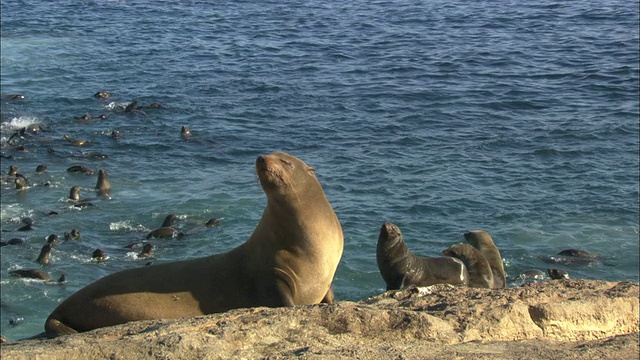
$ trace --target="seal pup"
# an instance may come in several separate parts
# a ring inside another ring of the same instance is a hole
[[[63,138],[65,140],[71,144],[73,146],[84,146],[89,144],[89,142],[88,140],[78,139],[73,139],[66,135],[64,135]]]
[[[71,166],[65,171],[73,173],[82,173],[86,175],[92,175],[96,172],[95,171],[85,166],[81,165],[73,165],[75,166]]]
[[[493,272],[486,258],[482,255],[480,251],[471,245],[464,243],[460,243],[451,246],[442,252],[446,255],[460,259],[465,265],[469,274],[469,287],[484,288],[491,288],[493,284]]]
[[[8,176],[13,177],[17,175],[19,170],[19,168],[18,167],[14,165],[10,165],[9,168],[8,172]]]
[[[70,190],[69,198],[68,199],[74,202],[73,206],[76,207],[80,208],[84,207],[93,206],[93,204],[91,203],[86,199],[81,200],[79,195],[81,188],[78,186],[73,186]]]
[[[561,251],[556,255],[573,257],[580,258],[594,259],[599,257],[599,255],[593,254],[583,250],[573,249],[565,249]]]
[[[178,238],[184,236],[184,234],[171,227],[162,227],[151,231],[148,235],[147,233],[146,239],[157,238]]]
[[[166,216],[161,226],[162,227],[169,227],[173,226],[176,220],[177,220],[177,216],[173,214],[170,214]]]
[[[20,269],[16,270],[13,270],[9,272],[9,274],[17,277],[37,279],[43,280],[47,281],[52,280],[52,277],[48,274],[38,269]]]
[[[554,264],[575,265],[602,265],[602,259],[600,255],[590,253],[586,251],[577,249],[565,249],[554,255],[541,258],[546,262]]]
[[[191,137],[191,133],[189,128],[185,126],[182,126],[181,129],[181,137],[184,139],[188,139]]]
[[[502,257],[491,236],[486,231],[480,230],[472,230],[463,235],[467,242],[479,250],[481,254],[485,257],[489,264],[493,273],[493,281],[492,288],[506,288],[506,277]]]
[[[104,262],[106,258],[103,250],[98,248],[99,249],[94,250],[92,254],[92,259],[96,261],[97,262]]]
[[[387,290],[398,290],[412,285],[421,286],[427,286],[440,283],[469,285],[469,275],[465,266],[461,260],[451,257],[438,257],[434,258],[418,257],[411,252],[404,241],[401,231],[397,225],[387,222],[381,226],[377,245],[376,256],[379,270],[387,286]]]
[[[42,173],[46,171],[47,169],[47,165],[43,164],[36,166],[36,173]]]
[[[108,196],[111,189],[111,186],[107,179],[107,172],[99,168],[98,173],[98,179],[95,188],[101,195]]]
[[[50,255],[52,247],[52,245],[48,243],[43,246],[39,255],[35,261],[42,265],[46,265],[49,264],[50,260]]]
[[[28,186],[26,179],[27,178],[21,177],[16,177],[14,181],[15,185],[15,188],[18,190],[23,190],[27,188]]]
[[[152,255],[153,245],[150,243],[145,243],[141,252],[137,255],[139,259],[140,258],[145,258],[152,257]]]
[[[78,291],[60,304],[45,321],[45,330],[49,338],[138,320],[165,319],[194,316],[223,312],[231,309],[264,306],[273,307],[312,304],[331,300],[331,283],[343,252],[343,235],[341,225],[311,167],[292,155],[278,152],[258,157],[255,164],[259,179],[267,198],[267,205],[254,231],[246,242],[227,252],[194,259],[123,270],[104,277]]]
[[[555,280],[560,279],[570,279],[569,274],[565,271],[560,269],[550,268],[547,271],[550,278]]]
[[[96,98],[97,98],[105,100],[110,98],[111,97],[111,93],[107,91],[99,91],[94,94],[95,99]]]
[[[218,226],[221,220],[222,219],[216,218],[212,218],[205,223],[205,227],[213,227]]]
[[[24,240],[20,238],[13,238],[9,240],[5,242],[6,241],[1,241],[0,244],[0,246],[19,245],[23,244],[24,242]]]

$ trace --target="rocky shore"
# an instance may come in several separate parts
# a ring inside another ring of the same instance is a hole
[[[477,289],[444,285],[392,291],[357,302],[339,302],[333,305],[323,304],[290,308],[264,308],[238,309],[224,313],[192,318],[136,322],[48,340],[25,340],[1,345],[2,360],[19,359],[324,359],[552,359],[637,359],[639,352],[639,285],[634,282],[609,282],[571,279],[529,284],[504,290]]]

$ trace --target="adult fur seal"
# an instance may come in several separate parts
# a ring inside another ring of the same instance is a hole
[[[285,153],[273,153],[258,157],[256,167],[259,179],[267,198],[267,204],[262,216],[254,231],[247,241],[229,252],[195,259],[124,270],[104,277],[73,294],[56,308],[45,322],[45,332],[51,337],[139,320],[176,318],[223,312],[231,309],[261,306],[277,307],[319,303],[332,297],[330,286],[343,251],[343,235],[341,226],[316,177],[312,168],[296,157]]]
[[[491,236],[486,231],[480,230],[475,230],[463,234],[467,242],[479,250],[481,254],[485,257],[489,264],[493,273],[493,281],[492,288],[506,288],[506,277],[502,257]]]
[[[427,258],[414,255],[409,249],[403,240],[402,234],[398,226],[387,222],[382,225],[377,245],[376,257],[380,272],[387,285],[387,290],[396,290],[413,285],[420,286],[427,286],[442,283],[468,285],[469,275],[462,261],[456,258],[448,257]]]
[[[493,274],[490,266],[487,260],[480,252],[480,251],[471,245],[464,243],[459,243],[451,246],[443,251],[444,255],[455,257],[463,261],[469,273],[469,286],[479,288],[491,288],[493,283]]]

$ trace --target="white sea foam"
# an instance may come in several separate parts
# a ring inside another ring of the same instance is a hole
[[[125,220],[123,221],[113,222],[109,224],[109,229],[112,231],[130,231],[145,232],[149,231],[149,229],[140,224],[133,225],[130,220]]]

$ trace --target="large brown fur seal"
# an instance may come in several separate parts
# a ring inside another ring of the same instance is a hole
[[[398,226],[391,223],[384,223],[381,227],[377,245],[377,261],[380,272],[387,285],[387,290],[396,290],[413,285],[420,286],[427,286],[442,283],[468,285],[469,275],[462,261],[452,257],[438,257],[434,258],[420,257],[413,254],[404,242],[402,234]]]
[[[444,254],[448,256],[455,257],[463,261],[469,274],[469,286],[477,288],[491,288],[493,283],[493,274],[490,266],[487,260],[480,252],[480,251],[471,245],[464,243],[452,245],[443,251]]]
[[[319,303],[332,299],[331,283],[343,251],[343,235],[341,226],[314,173],[313,169],[297,158],[284,152],[257,157],[256,168],[261,185],[267,197],[267,205],[255,230],[246,242],[228,252],[201,258],[125,270],[104,277],[73,294],[56,308],[45,322],[46,334],[51,337],[139,320],[176,318],[223,312],[231,309],[261,306],[277,307]]]
[[[506,288],[506,277],[502,257],[491,236],[486,231],[480,230],[474,230],[463,234],[467,242],[479,250],[481,254],[485,257],[489,264],[493,273],[493,281],[492,288]]]

